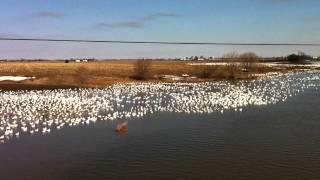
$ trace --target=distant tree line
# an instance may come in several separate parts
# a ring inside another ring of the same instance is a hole
[[[292,54],[288,56],[287,56],[286,60],[291,63],[306,63],[306,61],[311,60],[313,60],[313,57],[302,52],[297,53],[299,54]]]

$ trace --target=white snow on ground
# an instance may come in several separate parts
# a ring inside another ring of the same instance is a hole
[[[0,76],[0,81],[15,81],[15,82],[27,80],[31,79],[35,79],[35,77],[30,77],[16,76]]]
[[[220,62],[214,62],[210,63],[189,63],[187,64],[192,66],[205,65],[210,66],[217,65],[222,65],[223,66],[228,65],[228,63]],[[234,63],[237,64],[241,64],[239,63]]]
[[[308,64],[288,64],[272,63],[259,63],[259,64],[271,67],[275,66],[290,67],[301,67],[316,68],[320,67],[320,62],[314,62],[316,63]],[[209,63],[190,63],[187,65],[196,66],[202,65],[211,66],[225,66],[229,64],[230,63],[220,62],[213,62]],[[234,63],[239,65],[242,63]]]
[[[271,67],[276,66],[291,67],[305,67],[312,68],[316,68],[320,67],[320,63],[304,64],[287,64],[271,63],[261,63],[264,65]]]

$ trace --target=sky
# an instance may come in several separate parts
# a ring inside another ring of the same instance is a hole
[[[100,40],[151,41],[215,42],[258,43],[320,43],[320,0],[314,0],[1,0],[0,11],[0,37],[21,38],[81,39]],[[252,51],[262,56],[281,56],[302,51],[315,56],[320,56],[320,47],[266,47],[230,46],[158,45],[100,44],[81,43],[0,41],[0,59],[35,58],[57,59],[64,58],[171,58],[200,55],[217,57],[230,52],[243,52]]]

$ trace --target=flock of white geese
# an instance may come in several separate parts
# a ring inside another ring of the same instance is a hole
[[[98,121],[125,120],[133,118],[141,118],[148,114],[163,112],[192,113],[209,113],[218,112],[222,113],[226,110],[242,111],[243,108],[250,105],[264,105],[273,104],[286,101],[289,97],[296,95],[311,87],[316,88],[320,87],[320,72],[312,71],[314,72],[301,72],[249,81],[227,82],[229,81],[218,81],[202,83],[144,83],[118,84],[108,88],[102,89],[85,89],[45,90],[23,91],[0,91],[0,142],[5,142],[13,138],[17,138],[24,134],[49,133],[53,130],[58,130],[67,126],[74,126],[94,123]]]

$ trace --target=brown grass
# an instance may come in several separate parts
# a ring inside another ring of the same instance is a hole
[[[137,60],[134,64],[134,74],[133,78],[139,80],[144,80],[148,79],[148,75],[150,72],[151,67],[152,63],[152,61],[151,60],[141,59],[139,60]]]
[[[122,60],[120,61],[107,61],[83,63],[67,63],[55,61],[35,62],[0,62],[0,76],[6,76],[10,75],[19,76],[34,76],[38,78],[35,80],[30,80],[19,83],[20,86],[24,84],[29,85],[45,86],[82,87],[103,87],[118,82],[131,82],[136,80],[137,72],[137,66],[136,61],[128,60]],[[249,78],[248,73],[249,72],[243,72],[241,68],[231,63],[226,66],[189,66],[190,62],[174,61],[152,61],[152,63],[148,66],[147,75],[143,75],[143,80],[154,81],[159,81],[155,77],[155,75],[178,75],[187,74],[198,77],[199,80],[214,79],[242,79]],[[282,70],[260,66],[256,68],[252,68],[252,72],[249,73],[262,73],[286,70],[288,69],[280,69]],[[10,82],[0,82],[1,84],[13,84]]]

